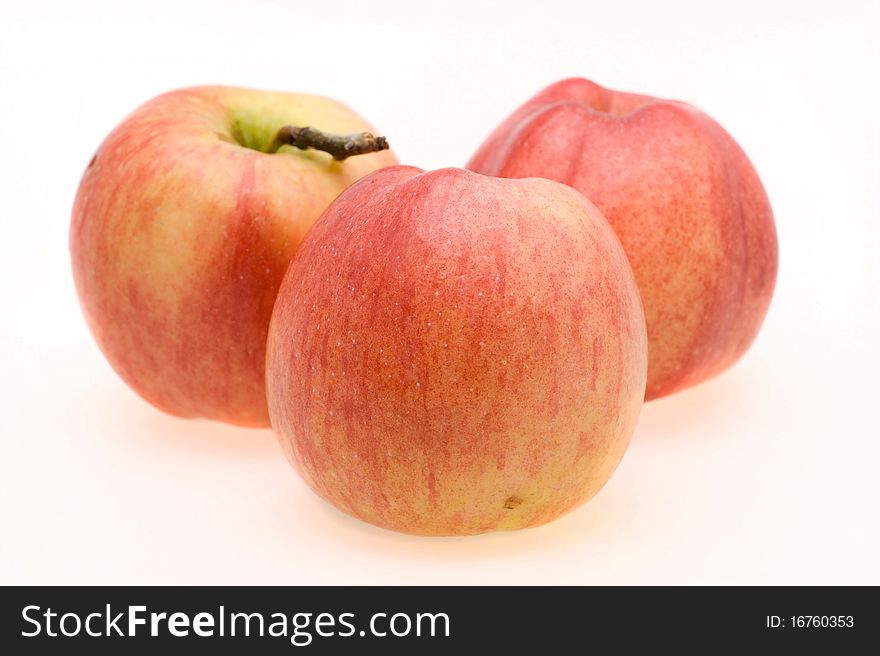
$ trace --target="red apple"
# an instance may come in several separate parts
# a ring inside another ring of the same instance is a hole
[[[146,103],[116,127],[99,148],[83,176],[74,205],[70,238],[74,277],[85,316],[97,342],[116,371],[145,399],[167,412],[184,417],[199,416],[250,426],[268,426],[264,371],[266,334],[275,296],[288,263],[312,223],[340,191],[365,174],[397,161],[389,151],[337,161],[328,153],[291,147],[292,133],[278,130],[286,125],[310,126],[336,132],[359,132],[370,128],[359,116],[334,100],[313,96],[219,87],[203,87],[173,91]]]
[[[584,79],[569,79],[548,87],[517,110],[493,132],[467,165],[482,174],[513,178],[539,176],[566,183],[586,195],[604,213],[620,239],[632,265],[642,297],[648,326],[649,354],[647,399],[657,398],[694,385],[730,367],[752,343],[767,312],[777,273],[777,243],[773,217],[766,193],[750,161],[728,133],[703,112],[685,103],[608,90]]]
[[[280,290],[268,334],[267,381],[270,415],[290,460],[316,492],[344,511],[379,526],[414,534],[455,535],[527,527],[550,521],[591,498],[608,479],[624,453],[643,401],[647,359],[644,317],[632,272],[616,236],[595,206],[569,187],[543,179],[503,180],[452,168],[429,172],[402,166],[375,171],[343,192],[317,221],[291,264]]]

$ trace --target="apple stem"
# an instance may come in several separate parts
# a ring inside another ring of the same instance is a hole
[[[385,150],[390,147],[386,138],[382,136],[377,137],[367,132],[347,134],[341,134],[325,132],[315,128],[307,127],[284,126],[280,128],[266,152],[275,153],[282,145],[291,145],[303,150],[311,148],[326,152],[339,162],[349,157]]]

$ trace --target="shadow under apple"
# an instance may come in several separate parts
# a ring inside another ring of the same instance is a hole
[[[213,459],[227,459],[235,461],[284,457],[274,436],[269,429],[243,428],[205,419],[184,419],[164,413],[144,401],[117,379],[109,376],[98,376],[90,384],[83,387],[69,418],[71,424],[79,424],[78,439],[117,440],[151,451],[160,450],[189,456],[200,455]]]
[[[727,425],[734,417],[739,416],[753,394],[761,394],[760,386],[752,384],[753,379],[746,365],[735,368],[699,385],[660,399],[648,402],[643,406],[637,427],[632,438],[633,443],[643,440],[673,440],[682,442],[712,439],[712,434],[718,427]]]

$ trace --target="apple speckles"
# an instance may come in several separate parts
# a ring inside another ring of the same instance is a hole
[[[590,433],[583,431],[579,433],[577,449],[579,458],[589,456],[594,449],[595,445],[595,441]]]

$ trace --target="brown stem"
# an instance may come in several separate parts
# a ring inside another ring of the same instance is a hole
[[[328,133],[312,127],[285,126],[280,128],[266,152],[275,153],[282,145],[291,145],[304,150],[310,148],[316,149],[329,153],[334,159],[341,161],[352,156],[390,149],[386,137],[377,137],[367,132],[347,134]]]

